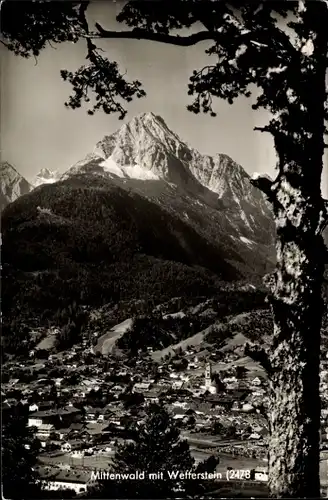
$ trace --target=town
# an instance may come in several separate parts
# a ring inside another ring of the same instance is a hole
[[[45,491],[68,490],[85,495],[95,481],[96,473],[107,470],[119,444],[130,439],[133,426],[142,424],[152,403],[162,403],[173,417],[180,430],[181,438],[187,440],[196,463],[212,455],[220,456],[216,479],[217,483],[230,470],[251,470],[248,483],[264,488],[268,477],[267,451],[268,437],[268,423],[266,415],[268,398],[268,383],[264,372],[255,366],[249,369],[239,363],[234,349],[217,362],[218,355],[209,351],[204,341],[194,345],[185,341],[184,349],[174,349],[160,357],[151,347],[135,358],[124,357],[114,348],[104,355],[100,348],[105,342],[95,336],[84,337],[80,343],[62,352],[43,348],[57,333],[51,328],[46,338],[39,343],[39,347],[29,351],[28,361],[12,360],[6,362],[2,374],[2,412],[10,414],[17,403],[28,407],[28,422],[40,444],[37,470]],[[328,354],[322,360],[321,382],[322,400],[321,443],[322,465],[321,476],[323,489],[327,488],[328,430]],[[113,333],[130,325],[128,320],[111,329]]]

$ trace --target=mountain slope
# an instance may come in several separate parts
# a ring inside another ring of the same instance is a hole
[[[88,177],[76,176],[71,179],[39,187],[28,195],[20,198],[6,208],[2,216],[3,248],[2,252],[4,301],[3,310],[5,316],[15,316],[17,308],[22,313],[35,317],[47,313],[51,314],[72,301],[98,305],[108,302],[118,303],[122,300],[167,300],[177,294],[186,296],[211,295],[217,288],[218,280],[233,280],[242,278],[242,273],[228,261],[229,254],[179,219],[144,197],[116,186],[109,180],[100,178],[94,179],[91,185]]]
[[[7,162],[0,162],[0,212],[8,205],[21,196],[30,192],[34,187],[22,176],[21,176],[13,166]]]
[[[214,157],[202,155],[196,150],[188,146],[173,132],[167,126],[162,118],[150,113],[144,113],[134,118],[110,136],[105,136],[96,146],[94,151],[67,171],[63,177],[67,179],[79,173],[106,178],[125,189],[135,191],[174,213],[198,231],[205,232],[221,244],[228,246],[232,254],[248,254],[243,260],[248,261],[248,272],[262,272],[274,262],[273,238],[274,228],[271,211],[262,193],[251,185],[249,176],[243,168],[226,155],[220,153]],[[253,257],[257,254],[257,263]]]
[[[2,217],[4,280],[7,300],[4,304],[4,315],[14,315],[18,307],[30,315],[50,315],[71,301],[87,304],[101,305],[107,302],[118,303],[123,300],[151,300],[158,302],[177,296],[210,296],[219,288],[221,280],[257,280],[273,267],[273,224],[271,214],[261,193],[253,188],[245,171],[228,157],[220,154],[213,158],[202,155],[185,144],[165,124],[161,118],[149,113],[138,116],[115,133],[99,142],[94,151],[67,171],[58,182],[39,186],[34,191],[7,207]],[[209,168],[213,169],[212,176],[208,177]]]

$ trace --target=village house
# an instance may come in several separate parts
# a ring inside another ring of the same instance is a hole
[[[262,438],[261,434],[254,432],[249,436],[249,438],[247,439],[252,440],[258,440],[262,439]]]
[[[73,422],[77,421],[81,416],[81,411],[76,408],[69,406],[65,408],[61,408],[39,411],[30,414],[28,418],[28,427],[39,427],[44,424],[52,424],[56,427],[65,427],[64,423],[68,426]]]
[[[70,427],[66,428],[55,429],[54,434],[55,438],[60,441],[65,440],[70,432],[69,428]]]
[[[82,399],[86,398],[86,392],[82,390],[76,390],[78,391],[74,392],[73,397],[78,399]]]
[[[84,472],[80,470],[76,470],[72,469],[65,471],[60,469],[54,470],[56,469],[48,470],[39,468],[38,472],[41,478],[44,490],[50,491],[67,490],[73,490],[77,494],[85,493],[87,490],[94,482],[92,479],[90,472]]]
[[[124,392],[124,386],[122,385],[117,384],[115,385],[109,389],[109,391],[110,393],[116,395],[114,396],[118,396]]]
[[[70,438],[74,438],[74,436],[77,436],[87,438],[89,437],[89,433],[88,433],[86,424],[81,422],[74,422],[76,423],[72,423],[68,429],[68,432],[65,434]]]
[[[83,450],[85,447],[86,446],[84,440],[80,439],[68,439],[63,443],[61,445],[61,451],[65,453],[70,453],[73,451],[79,450]]]
[[[103,421],[105,417],[105,412],[103,409],[99,408],[86,407],[84,408],[85,412],[85,421],[91,423],[93,423],[99,421]]]
[[[172,387],[173,390],[178,390],[182,389],[182,388],[184,384],[185,383],[181,380],[176,380],[178,381],[173,382]]]
[[[37,425],[37,429],[36,436],[41,442],[49,439],[52,432],[54,432],[55,428],[54,425],[50,424],[42,424],[38,426]]]
[[[255,377],[252,381],[253,382],[251,382],[253,386],[260,386],[262,383],[261,379],[259,377]]]
[[[102,442],[107,441],[111,431],[109,422],[107,421],[105,422],[88,424],[87,429],[88,434],[93,442],[101,440],[104,441]]]
[[[253,405],[249,403],[246,403],[242,405],[241,411],[249,413],[249,412],[253,412],[254,411],[254,407]]]
[[[159,397],[162,391],[154,389],[149,391],[144,394],[145,399],[150,403],[158,403],[159,401]]]
[[[141,383],[137,383],[133,386],[132,391],[133,393],[137,392],[142,393],[149,390],[151,385],[150,382],[139,382]]]
[[[181,420],[185,418],[186,416],[186,411],[183,409],[178,407],[175,407],[171,408],[171,413],[173,414],[173,418],[176,420]]]

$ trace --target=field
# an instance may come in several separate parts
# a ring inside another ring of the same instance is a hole
[[[88,469],[107,469],[112,459],[113,453],[110,454],[102,455],[99,454],[91,456],[85,456],[82,458],[73,458],[68,454],[63,454],[55,456],[44,456],[40,457],[40,462],[47,465],[60,466],[82,467]]]
[[[47,334],[47,336],[42,339],[36,347],[36,349],[49,350],[51,350],[54,346],[56,338],[56,336],[51,334]]]
[[[101,352],[104,356],[111,352],[116,342],[130,327],[132,323],[132,319],[128,319],[113,327],[111,331],[99,337],[98,341],[94,349],[95,352]]]

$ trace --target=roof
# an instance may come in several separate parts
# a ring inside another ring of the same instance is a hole
[[[91,414],[98,413],[103,413],[104,411],[104,409],[97,407],[96,408],[90,407],[85,407],[86,414],[87,413],[93,413]]]
[[[140,383],[136,383],[133,388],[134,389],[147,389],[149,388],[151,384],[149,383],[142,382]]]
[[[146,398],[151,398],[158,397],[162,392],[162,391],[157,389],[157,390],[155,389],[153,390],[151,390],[145,393],[144,396]]]
[[[51,424],[41,424],[38,428],[38,432],[42,431],[43,430],[50,430],[54,429],[54,426]]]
[[[72,423],[69,428],[69,430],[81,430],[85,428],[85,424],[83,423]]]
[[[174,407],[170,409],[171,413],[175,414],[176,415],[184,415],[186,414],[186,410],[182,409],[183,408]]]
[[[67,471],[65,470],[61,470],[57,468],[53,468],[37,467],[37,471],[40,477],[44,480],[59,482],[75,483],[82,484],[87,484],[90,480],[90,473],[85,472],[78,470],[72,470]]]
[[[64,444],[70,444],[72,448],[77,449],[82,449],[85,445],[84,441],[81,439],[67,439]]]
[[[87,431],[90,435],[94,435],[99,434],[105,431],[109,425],[108,422],[104,422],[106,423],[88,424],[88,425],[86,429]]]
[[[47,417],[59,415],[68,415],[81,412],[77,408],[73,407],[67,407],[65,408],[53,409],[45,410],[34,412],[29,415],[30,418],[39,417]]]
[[[90,473],[69,471],[61,471],[56,475],[55,480],[57,482],[64,482],[71,483],[86,484],[90,481],[91,475],[90,477]]]

